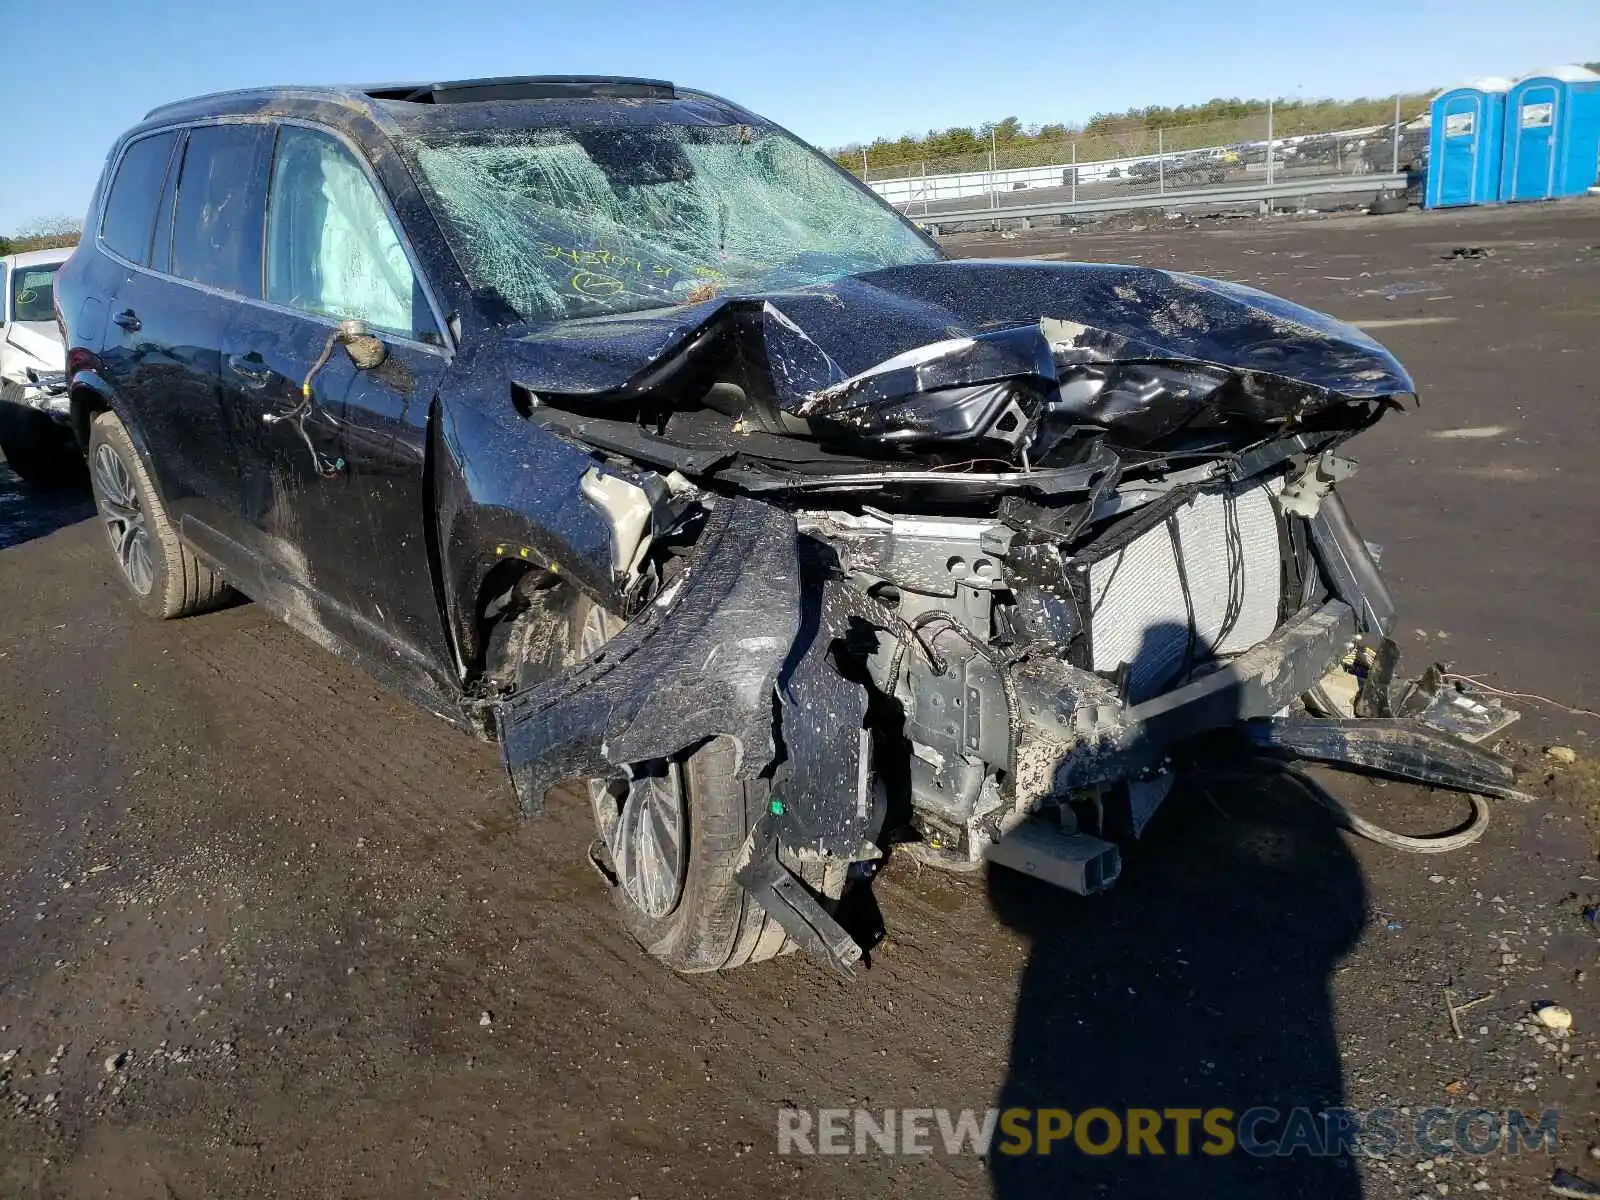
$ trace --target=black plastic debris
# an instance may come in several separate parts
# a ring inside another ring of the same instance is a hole
[[[1564,1169],[1559,1169],[1554,1173],[1548,1189],[1553,1195],[1581,1200],[1589,1200],[1600,1197],[1600,1186],[1590,1182]]]

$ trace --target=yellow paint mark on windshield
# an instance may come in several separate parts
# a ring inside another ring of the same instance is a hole
[[[667,278],[674,274],[676,268],[603,248],[568,248],[549,242],[541,243],[540,250],[545,259],[562,261],[576,267],[601,267],[612,273],[628,273],[651,276],[657,278]]]
[[[569,284],[570,289],[584,296],[600,298],[613,296],[625,290],[625,283],[616,277],[588,271],[580,270],[572,275]]]

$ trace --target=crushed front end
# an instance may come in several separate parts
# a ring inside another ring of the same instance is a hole
[[[513,774],[529,804],[557,777],[672,753],[713,735],[739,741],[742,773],[771,777],[777,798],[752,837],[752,856],[862,862],[908,834],[922,857],[956,868],[994,861],[1088,894],[1116,881],[1122,846],[1143,832],[1197,738],[1244,729],[1243,750],[1318,758],[1473,792],[1508,793],[1510,770],[1475,744],[1512,715],[1441,687],[1395,687],[1394,607],[1372,550],[1357,534],[1337,490],[1354,465],[1337,452],[1348,438],[1414,398],[1412,380],[1382,347],[1352,328],[1249,289],[1148,269],[1036,263],[939,263],[877,272],[782,294],[731,298],[670,314],[542,331],[526,339],[561,368],[517,377],[518,403],[530,421],[595,453],[596,468],[583,493],[611,519],[617,591],[634,619],[608,660],[565,689],[511,698],[500,717]],[[830,955],[827,925],[803,905],[791,919]]]
[[[1086,894],[1111,885],[1120,871],[1120,843],[1139,836],[1172,785],[1174,747],[1208,733],[1293,712],[1299,728],[1316,728],[1316,718],[1394,717],[1385,672],[1393,660],[1392,607],[1370,548],[1358,538],[1328,479],[1347,468],[1330,450],[1309,454],[1292,438],[1269,455],[1099,490],[1071,537],[1033,517],[1009,521],[828,511],[805,514],[800,528],[832,551],[845,582],[880,615],[865,662],[874,690],[893,700],[905,753],[904,790],[923,858],[959,868],[989,859]],[[1481,771],[1485,756],[1414,724],[1405,726],[1413,747],[1432,753],[1387,771],[1445,785],[1494,790],[1510,777],[1470,775],[1462,760]],[[1474,733],[1497,731],[1503,710],[1481,711]]]

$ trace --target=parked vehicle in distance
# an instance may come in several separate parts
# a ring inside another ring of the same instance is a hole
[[[1126,175],[1130,180],[1138,182],[1154,182],[1168,171],[1175,171],[1177,167],[1177,160],[1171,157],[1163,159],[1148,159],[1135,162],[1127,170]]]
[[[1229,164],[1220,157],[1204,152],[1194,152],[1180,155],[1169,155],[1159,159],[1142,160],[1131,165],[1127,172],[1129,181],[1146,184],[1162,181],[1169,188],[1192,187],[1209,183],[1218,183],[1225,180]]]
[[[20,477],[35,485],[50,485],[81,476],[81,464],[69,422],[62,339],[54,308],[54,278],[59,267],[71,255],[71,249],[47,249],[0,257],[0,454]]]
[[[1167,178],[1170,184],[1175,178],[1181,186],[1195,186],[1225,182],[1230,165],[1235,165],[1236,158],[1232,164],[1222,151],[1202,150],[1180,154],[1168,170]]]
[[[737,104],[659,80],[535,76],[367,89],[292,87],[227,93],[160,107],[114,144],[80,246],[56,281],[68,333],[70,408],[118,572],[135,603],[155,618],[202,612],[236,589],[462,728],[499,743],[522,812],[532,817],[558,782],[583,780],[599,836],[592,855],[640,945],[681,971],[730,968],[797,944],[848,974],[862,949],[834,918],[834,902],[897,842],[936,866],[1011,865],[1083,894],[1107,887],[1203,734],[1482,791],[1507,785],[1500,760],[1413,722],[1372,721],[1422,693],[1391,690],[1393,605],[1334,488],[1349,467],[1334,451],[1415,391],[1400,363],[1361,331],[1250,288],[1155,269],[1038,261],[956,261],[825,156]]]

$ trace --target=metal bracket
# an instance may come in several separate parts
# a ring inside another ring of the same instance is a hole
[[[768,822],[764,819],[751,835],[750,856],[734,877],[801,949],[848,981],[853,981],[859,976],[854,966],[862,959],[862,949],[851,936],[822,906],[807,886],[779,861]]]
[[[1329,494],[1335,485],[1353,473],[1357,465],[1351,460],[1343,458],[1329,450],[1311,459],[1304,470],[1286,483],[1279,495],[1279,503],[1284,512],[1310,519],[1316,515],[1325,496]]]

